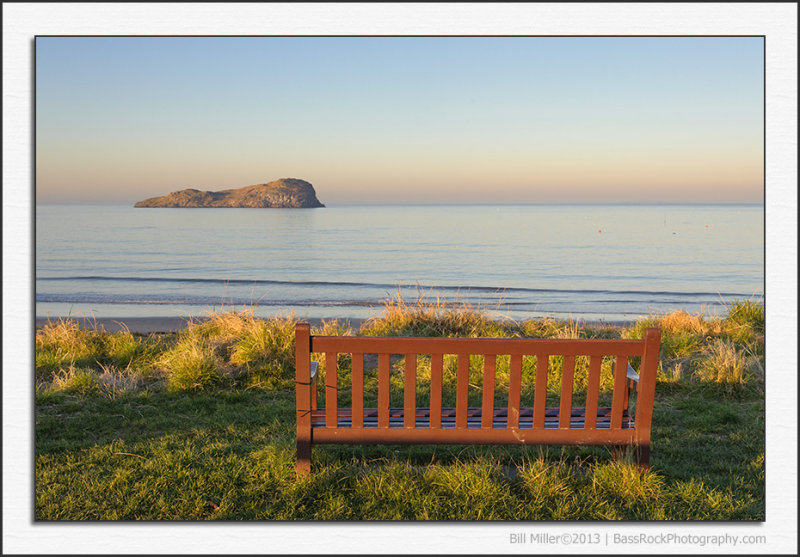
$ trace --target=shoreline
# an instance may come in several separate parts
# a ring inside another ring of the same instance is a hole
[[[153,317],[127,317],[115,318],[111,317],[95,318],[68,318],[72,321],[77,322],[82,329],[103,329],[107,332],[112,333],[127,330],[133,333],[145,334],[156,333],[173,333],[186,329],[191,319],[180,317]],[[332,317],[330,318],[308,318],[298,319],[298,321],[307,322],[314,327],[320,326],[323,321],[337,321],[348,324],[356,333],[369,318],[360,318]],[[601,328],[612,328],[628,327],[634,324],[637,320],[621,321],[587,320],[578,319],[583,326]],[[41,328],[49,322],[57,322],[68,317],[46,317],[36,316],[35,321],[35,329]],[[193,317],[191,321],[195,323],[206,320],[206,317]]]

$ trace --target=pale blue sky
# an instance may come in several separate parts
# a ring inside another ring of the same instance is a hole
[[[646,38],[416,37],[68,38],[45,37],[36,39],[37,200],[41,202],[98,201],[129,202],[183,188],[226,189],[293,176],[311,181],[323,203],[534,202],[763,202],[763,42],[761,38]]]

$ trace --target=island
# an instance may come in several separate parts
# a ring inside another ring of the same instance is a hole
[[[312,184],[304,180],[292,178],[283,178],[266,183],[218,191],[202,191],[195,189],[185,189],[173,192],[163,196],[150,198],[137,202],[133,207],[142,208],[207,208],[211,207],[248,208],[315,208],[324,206],[317,198]]]

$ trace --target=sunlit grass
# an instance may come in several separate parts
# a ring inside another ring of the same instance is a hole
[[[576,320],[491,321],[476,308],[442,301],[408,301],[398,298],[387,304],[384,313],[356,331],[344,322],[329,320],[312,329],[312,334],[345,335],[475,336],[521,338],[641,338],[647,326],[661,326],[663,340],[653,420],[651,470],[642,474],[627,457],[615,462],[605,447],[315,446],[311,477],[298,480],[294,473],[294,316],[259,319],[250,310],[221,312],[191,321],[178,333],[151,335],[116,333],[66,320],[49,323],[36,332],[36,518],[47,520],[196,520],[764,520],[764,313],[750,301],[732,302],[724,319],[678,312],[648,316],[627,327],[595,326]],[[483,355],[470,356],[470,405],[479,404],[483,385]],[[418,406],[429,405],[430,355],[417,357]],[[340,406],[350,403],[351,355],[338,355]],[[500,356],[496,365],[496,404],[507,405],[509,357]],[[548,362],[548,405],[559,398],[562,358],[553,355]],[[377,402],[377,361],[368,357],[365,362],[365,405]],[[402,405],[404,357],[392,357],[392,404]],[[456,356],[444,356],[444,403],[455,400]],[[536,356],[523,358],[522,400],[530,400],[535,388]],[[577,357],[574,403],[580,405],[588,375],[588,358]],[[611,394],[613,358],[602,361],[601,402]],[[324,400],[325,355],[314,356],[321,361],[320,401]]]
[[[420,292],[416,300],[407,300],[399,290],[395,297],[385,300],[382,314],[378,317],[367,320],[361,327],[360,334],[366,336],[408,336],[431,337],[503,337],[507,332],[508,326],[485,316],[480,307],[458,301],[447,301],[435,296],[428,302]]]
[[[41,520],[638,520],[763,520],[763,469],[762,406],[747,402],[714,403],[700,397],[694,404],[674,405],[669,397],[656,400],[652,469],[643,473],[627,460],[613,461],[603,447],[317,446],[311,476],[298,480],[294,473],[294,399],[291,391],[223,390],[212,393],[129,393],[112,400],[94,395],[52,394],[37,402],[36,517]]]
[[[204,319],[188,321],[187,327],[177,333],[158,335],[136,335],[126,330],[112,334],[96,327],[81,327],[75,320],[55,320],[36,331],[36,363],[37,385],[60,389],[69,375],[81,369],[96,379],[105,374],[100,391],[114,374],[125,378],[126,389],[135,386],[152,388],[162,384],[173,390],[210,389],[236,385],[261,389],[291,388],[294,381],[294,330],[297,320],[293,315],[260,320],[251,309],[211,314]],[[577,320],[559,321],[552,319],[518,321],[492,321],[473,307],[420,298],[410,303],[399,295],[387,303],[382,315],[365,322],[357,332],[344,322],[329,320],[314,328],[312,334],[347,335],[460,336],[526,338],[642,338],[646,327],[657,326],[663,331],[659,375],[663,381],[746,385],[763,381],[763,310],[751,301],[732,302],[726,319],[709,318],[680,311],[643,318],[627,328],[594,327]],[[537,362],[535,355],[523,358],[523,388],[534,388]],[[509,358],[500,356],[496,366],[497,389],[500,394],[508,386]],[[550,357],[548,389],[557,392],[560,387],[560,356]],[[481,389],[483,356],[471,356],[471,385]],[[584,388],[588,370],[588,358],[576,358],[576,388]],[[421,354],[418,363],[418,378],[423,384],[430,379],[430,358]],[[346,383],[351,371],[350,356],[342,354],[338,365],[341,380]],[[603,361],[601,390],[611,388],[611,360]],[[454,379],[456,357],[447,354],[445,361],[445,379]],[[393,358],[393,369],[401,377],[404,359]]]
[[[701,381],[725,386],[732,390],[750,385],[763,383],[763,368],[757,357],[738,347],[734,341],[717,338],[707,344],[698,356],[695,366],[695,377]]]

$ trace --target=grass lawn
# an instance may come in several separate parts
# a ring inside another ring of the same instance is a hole
[[[399,303],[387,306],[384,316],[353,332],[332,321],[313,331],[318,334],[399,334],[432,336],[635,337],[648,325],[662,326],[663,341],[653,420],[651,470],[642,474],[628,460],[613,461],[607,448],[488,446],[314,446],[311,476],[297,480],[294,473],[293,319],[260,320],[245,312],[219,314],[176,334],[147,336],[79,329],[70,322],[55,322],[37,331],[36,440],[36,519],[41,520],[727,520],[764,521],[764,483],[763,306],[749,302],[733,302],[726,320],[678,313],[647,318],[628,328],[598,328],[546,320],[497,324],[466,308],[409,306]]]

